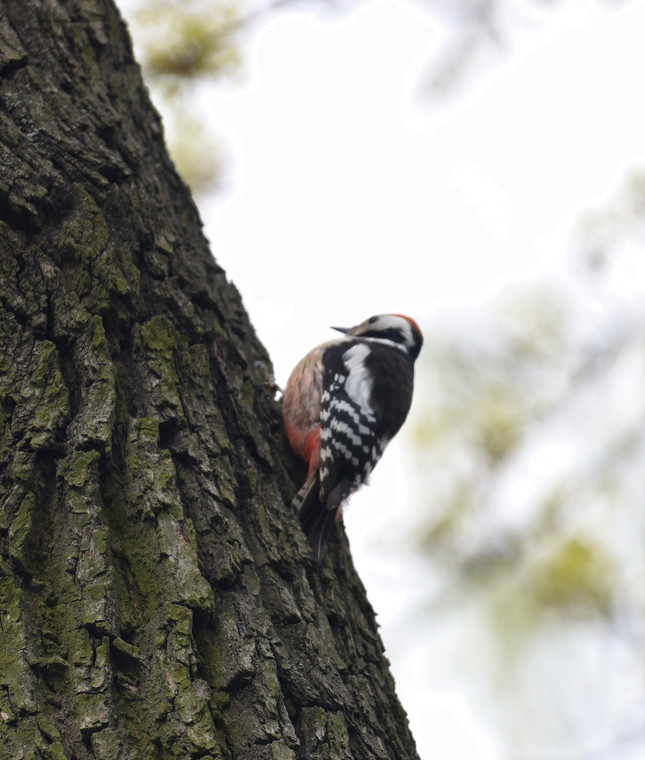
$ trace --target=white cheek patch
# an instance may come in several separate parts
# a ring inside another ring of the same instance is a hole
[[[412,326],[407,318],[397,315],[383,315],[380,319],[376,326],[384,332],[391,330],[398,332],[400,337],[396,341],[377,338],[370,338],[370,340],[378,340],[379,342],[388,343],[400,350],[411,349],[415,346],[415,340]]]
[[[369,345],[358,343],[347,350],[343,355],[343,361],[347,369],[347,379],[345,383],[345,391],[352,401],[366,414],[374,414],[370,401],[372,390],[372,379],[365,365],[365,360],[370,351]]]
[[[407,320],[403,320],[402,331],[404,335],[404,345],[411,349],[414,345],[414,340],[413,336],[412,327]]]

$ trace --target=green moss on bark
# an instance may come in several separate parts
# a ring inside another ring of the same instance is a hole
[[[374,618],[343,542],[338,540],[321,568],[316,566],[290,505],[295,486],[272,384],[270,362],[249,324],[238,294],[209,254],[194,205],[166,155],[159,120],[150,105],[123,26],[110,0],[74,0],[44,9],[36,0],[0,1],[0,71],[3,75],[0,144],[0,491],[0,742],[10,758],[85,760],[291,760],[295,758],[415,759],[414,748],[384,660]]]

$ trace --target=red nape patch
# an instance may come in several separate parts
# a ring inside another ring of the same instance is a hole
[[[421,334],[421,331],[417,322],[412,318],[408,316],[401,314],[397,314],[392,315],[394,316],[398,316],[407,320],[418,333]]]
[[[319,464],[320,456],[320,426],[303,430],[295,426],[285,422],[285,428],[291,447],[295,454],[305,461],[308,465],[308,477],[316,470]]]

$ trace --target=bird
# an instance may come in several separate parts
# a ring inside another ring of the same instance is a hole
[[[295,496],[292,505],[299,515],[301,526],[310,541],[317,563],[324,559],[334,523],[342,518],[342,505],[366,480],[380,459],[386,447],[405,421],[412,402],[415,363],[423,345],[423,337],[417,322],[409,316],[393,313],[373,316],[351,328],[331,327],[344,335],[316,346],[300,360],[291,373],[284,390],[282,410],[285,430],[291,449],[308,467],[306,480]]]

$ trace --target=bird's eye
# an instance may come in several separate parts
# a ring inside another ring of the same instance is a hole
[[[377,316],[373,316],[368,320],[368,324],[373,324],[377,321],[378,317]]]

